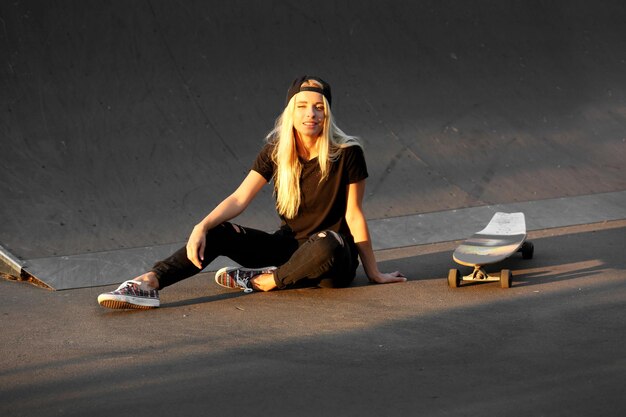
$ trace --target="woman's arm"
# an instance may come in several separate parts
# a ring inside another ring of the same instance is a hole
[[[258,172],[251,170],[236,190],[211,211],[202,221],[195,226],[188,240],[186,248],[189,260],[200,269],[202,268],[203,255],[206,244],[206,232],[224,222],[232,219],[240,214],[245,210],[261,189],[268,182]]]
[[[347,192],[347,207],[345,217],[356,244],[365,272],[371,282],[380,283],[405,282],[406,278],[401,273],[397,271],[390,273],[382,273],[379,271],[372,247],[368,226],[362,208],[362,202],[365,190],[365,179],[356,183],[349,184]]]

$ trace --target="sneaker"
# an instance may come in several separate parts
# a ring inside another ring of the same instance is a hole
[[[98,295],[98,303],[104,307],[114,309],[147,309],[159,307],[160,304],[158,290],[143,290],[139,288],[139,282],[131,280],[124,282],[114,291]]]
[[[262,274],[269,273],[277,269],[275,267],[268,267],[256,269],[251,269],[239,267],[225,267],[216,272],[215,279],[217,284],[226,288],[237,289],[243,289],[246,294],[254,291],[250,280],[255,277]]]

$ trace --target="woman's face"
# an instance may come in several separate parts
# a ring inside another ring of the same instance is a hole
[[[303,91],[295,95],[295,107],[293,119],[294,123],[294,127],[301,137],[314,139],[320,136],[323,129],[325,117],[325,113],[323,97],[321,93],[310,91]]]

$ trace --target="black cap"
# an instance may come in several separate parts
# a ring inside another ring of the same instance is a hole
[[[302,91],[312,91],[317,92],[323,95],[331,106],[332,100],[331,89],[329,84],[320,78],[315,76],[304,75],[295,79],[292,83],[288,91],[286,99],[286,104],[288,104],[292,97],[298,93]],[[314,86],[307,86],[301,87],[302,83],[308,80],[314,80],[321,84],[322,88]]]

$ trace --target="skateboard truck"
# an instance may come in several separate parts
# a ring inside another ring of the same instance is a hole
[[[472,274],[461,276],[461,272],[457,269],[450,269],[448,277],[448,285],[453,288],[459,287],[461,281],[484,281],[482,282],[501,281],[501,288],[510,288],[512,283],[512,274],[510,270],[506,269],[501,270],[499,274],[489,274],[479,265],[475,265]]]
[[[467,280],[489,280],[489,274],[479,265],[475,265],[472,274],[463,277],[463,279],[467,278]]]

